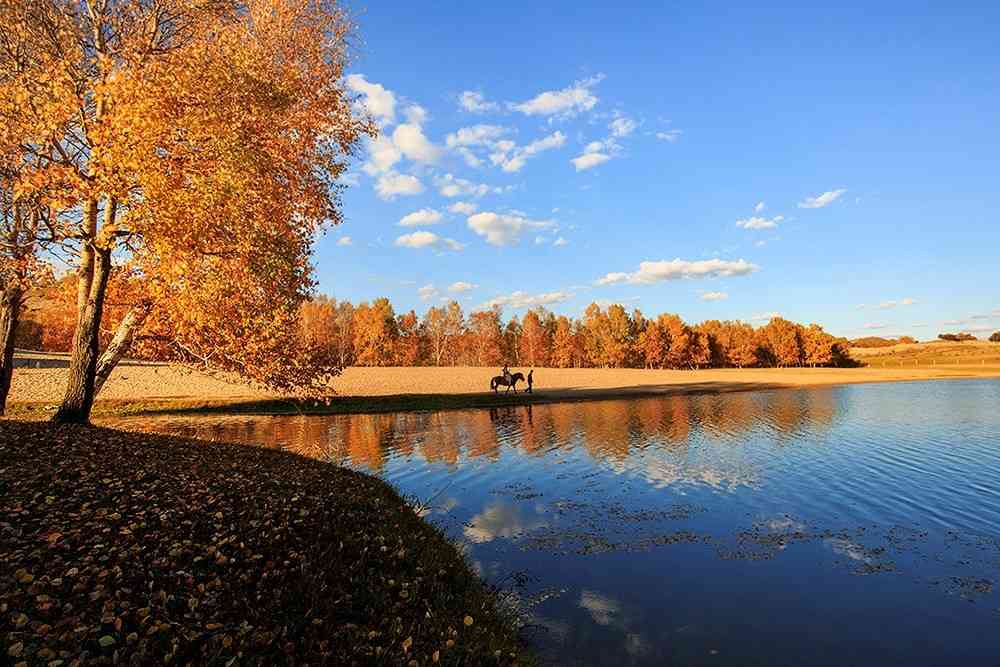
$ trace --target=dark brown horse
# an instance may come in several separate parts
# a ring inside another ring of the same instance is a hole
[[[509,379],[502,375],[493,377],[490,383],[490,387],[496,394],[498,391],[498,387],[506,385],[508,393],[512,388],[516,394],[517,393],[516,384],[519,380],[523,382],[525,379],[524,374],[517,372],[510,375]]]

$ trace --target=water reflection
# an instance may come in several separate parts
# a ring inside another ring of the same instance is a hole
[[[476,570],[492,582],[507,586],[515,573],[526,573],[532,582],[517,598],[540,652],[557,664],[945,664],[992,664],[1000,651],[1000,602],[994,592],[1000,570],[1000,382],[969,382],[852,387],[498,408],[449,412],[317,417],[198,417],[125,420],[129,427],[283,448],[306,456],[379,474],[420,503],[422,513],[461,542]]]

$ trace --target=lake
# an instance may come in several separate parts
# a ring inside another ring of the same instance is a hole
[[[897,665],[1000,664],[1000,501],[1000,381],[951,381],[871,385],[511,407],[487,410],[340,416],[134,418],[102,421],[107,424],[281,448],[381,475],[466,548],[471,564],[525,614],[528,635],[543,657],[558,664]]]

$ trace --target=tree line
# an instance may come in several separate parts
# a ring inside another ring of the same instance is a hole
[[[329,350],[340,366],[512,366],[574,368],[586,367],[672,369],[825,366],[848,366],[854,363],[848,354],[849,341],[831,335],[815,324],[804,326],[776,316],[758,329],[745,322],[709,320],[692,326],[673,313],[647,317],[637,308],[630,312],[621,305],[590,305],[580,319],[559,315],[539,307],[505,320],[499,308],[476,310],[466,315],[458,301],[428,308],[421,316],[414,309],[398,315],[387,298],[354,304],[321,296],[302,305],[300,318],[301,334],[309,343]]]

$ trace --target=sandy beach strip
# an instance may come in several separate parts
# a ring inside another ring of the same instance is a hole
[[[762,389],[865,383],[974,378],[1000,378],[1000,364],[969,364],[928,366],[897,366],[853,369],[803,368],[775,369],[717,369],[690,371],[633,369],[535,369],[534,402],[550,402],[689,393],[716,393]],[[476,407],[504,399],[489,392],[489,381],[498,369],[469,367],[350,367],[334,382],[336,412]],[[117,369],[100,395],[97,402],[152,402],[181,404],[203,402],[218,404],[254,403],[262,405],[282,397],[247,385],[169,365],[131,362]],[[15,370],[9,404],[55,404],[61,399],[67,376],[66,368],[21,368]]]

